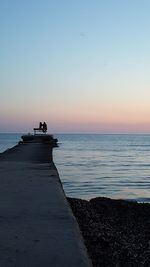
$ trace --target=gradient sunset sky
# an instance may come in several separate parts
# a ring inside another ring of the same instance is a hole
[[[150,0],[37,0],[0,0],[0,7],[0,123],[0,132],[28,132],[41,121],[47,121],[49,132],[60,133],[150,133]]]

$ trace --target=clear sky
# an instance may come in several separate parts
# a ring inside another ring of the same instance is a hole
[[[59,133],[71,132],[88,133],[106,133],[143,132],[150,133],[150,14],[150,0],[144,0],[19,0],[0,0],[0,132],[23,132],[31,130],[41,121],[47,121],[50,132]]]

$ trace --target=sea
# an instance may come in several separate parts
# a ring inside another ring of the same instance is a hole
[[[53,156],[54,162],[58,170],[60,178],[62,182],[64,190],[67,196],[72,197],[86,199],[88,200],[95,197],[106,197],[116,199],[123,199],[141,202],[150,202],[150,134],[54,134],[54,137],[58,138],[59,146],[53,150]],[[0,133],[0,151],[1,153],[17,144],[20,139],[21,141],[21,133],[6,133],[4,134]]]

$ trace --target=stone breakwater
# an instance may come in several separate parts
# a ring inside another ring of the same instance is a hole
[[[116,200],[100,197],[92,199],[89,201],[72,198],[68,198],[69,203],[76,218],[85,241],[86,246],[94,267],[109,267],[113,266],[122,267],[150,267],[150,204],[144,203],[131,202],[120,200]]]
[[[90,267],[91,263],[88,258],[87,252],[77,223],[74,217],[66,199],[57,170],[52,159],[52,144],[43,142],[43,136],[42,139],[35,142],[22,142],[18,145],[0,155],[0,267],[59,267]]]

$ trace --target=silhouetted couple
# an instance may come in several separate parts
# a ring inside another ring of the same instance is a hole
[[[43,130],[43,132],[47,132],[47,126],[46,122],[42,123],[41,121],[39,124],[39,128]]]

